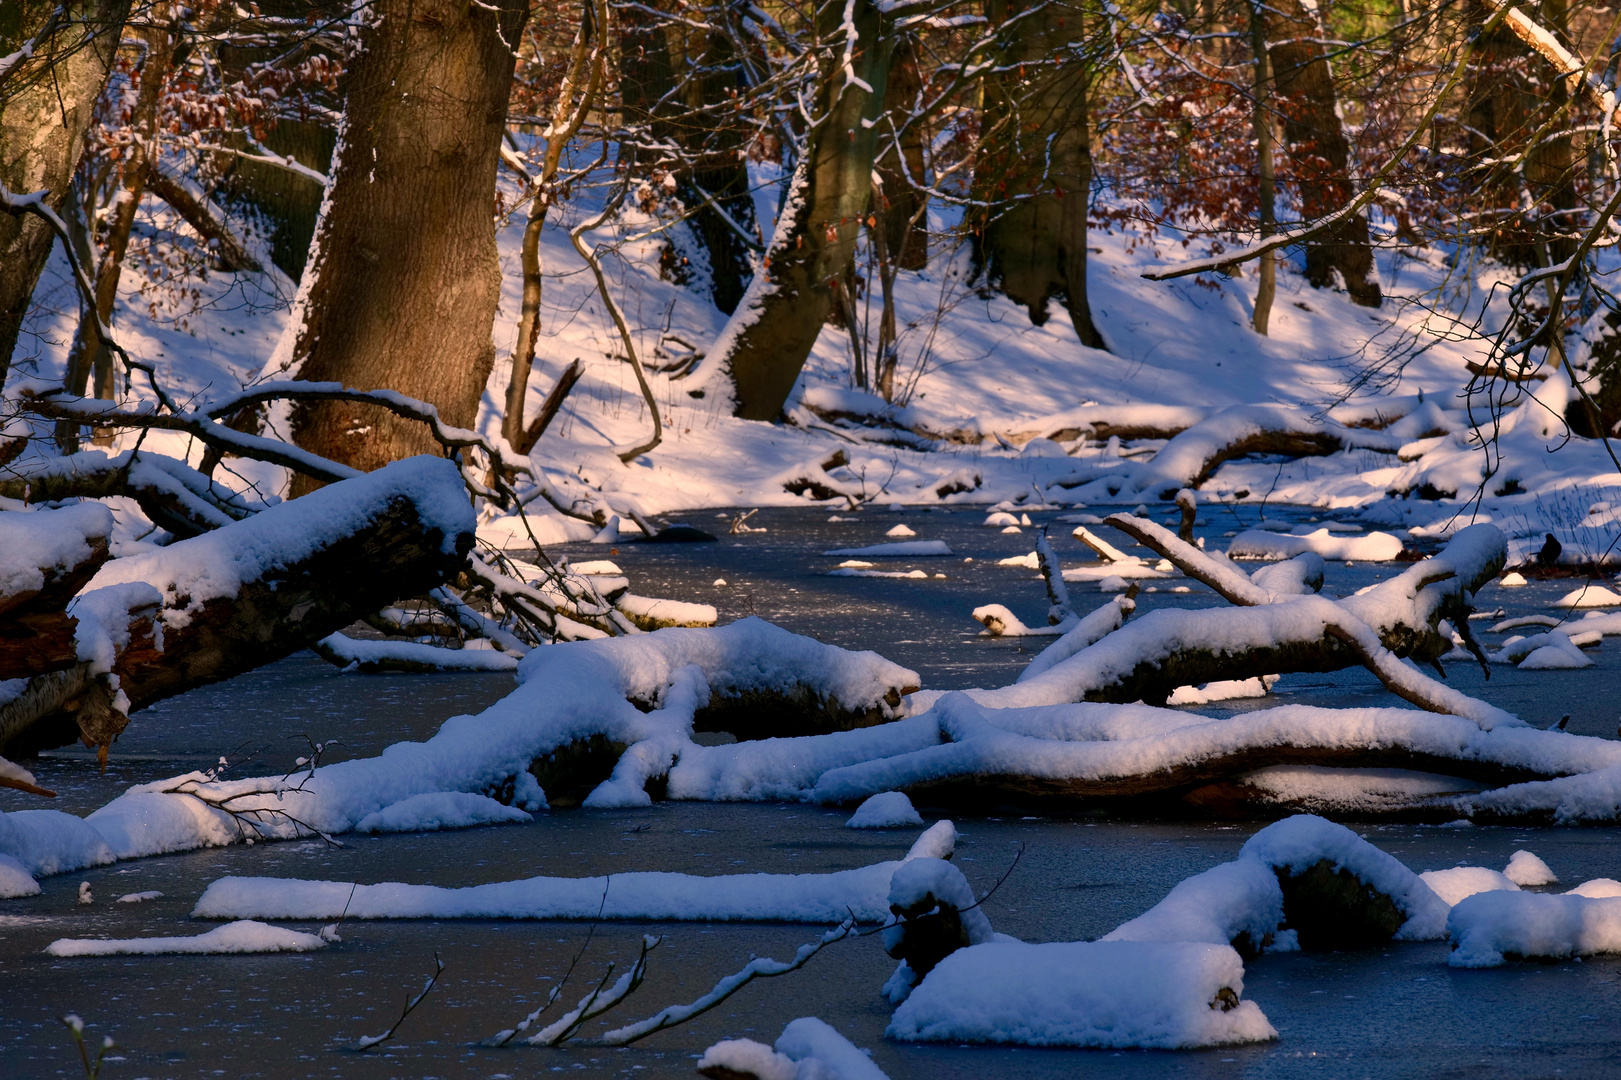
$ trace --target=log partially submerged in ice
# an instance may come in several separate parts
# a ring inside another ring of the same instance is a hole
[[[127,724],[130,713],[169,696],[246,671],[295,652],[403,596],[428,591],[464,567],[476,522],[454,463],[423,456],[395,463],[373,473],[332,485],[211,532],[153,552],[107,562],[67,608],[75,620],[76,662],[65,670],[34,678],[20,696],[0,707],[0,748],[59,746],[77,739],[103,750]]]

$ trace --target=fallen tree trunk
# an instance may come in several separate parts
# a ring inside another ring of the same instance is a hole
[[[31,680],[23,695],[0,708],[0,747],[29,751],[79,740],[104,752],[134,712],[164,698],[247,671],[295,652],[403,596],[428,591],[461,570],[473,542],[474,518],[454,463],[426,457],[405,461],[272,508],[245,520],[153,553],[107,563],[66,612],[79,621],[75,633],[78,662],[70,668]]]
[[[108,557],[113,518],[106,507],[88,504],[58,510],[0,513],[0,679],[24,678],[70,667],[77,659],[74,633],[76,621],[63,611],[71,597],[90,580]]]

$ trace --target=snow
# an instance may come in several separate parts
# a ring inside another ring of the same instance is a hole
[[[956,833],[950,822],[939,822],[922,834],[903,859],[827,874],[750,874],[703,876],[665,872],[633,872],[586,878],[538,877],[459,888],[387,883],[357,886],[352,882],[230,876],[211,882],[191,913],[198,918],[330,919],[346,915],[358,919],[433,918],[596,919],[641,919],[665,921],[771,921],[837,924],[851,915],[868,922],[888,917],[890,879],[909,859],[937,859],[952,852]]]
[[[918,557],[949,556],[953,554],[952,549],[943,541],[907,541],[825,551],[824,555],[838,557]]]
[[[1621,952],[1621,897],[1590,897],[1577,894],[1539,894],[1516,891],[1493,891],[1470,896],[1452,909],[1447,928],[1453,949],[1448,961],[1452,967],[1476,968],[1500,966],[1510,957],[1551,960],[1579,956]]]
[[[64,938],[52,942],[45,951],[53,957],[71,957],[134,955],[204,955],[316,951],[326,947],[327,942],[319,936],[290,930],[250,920],[232,922],[196,936],[162,937],[119,939],[86,939]]]
[[[1299,874],[1325,859],[1334,870],[1348,870],[1363,884],[1390,898],[1406,919],[1395,935],[1398,940],[1428,940],[1443,936],[1449,907],[1424,881],[1390,855],[1340,825],[1314,815],[1297,815],[1261,829],[1244,844],[1237,859],[1180,882],[1158,905],[1106,935],[1104,941],[1194,941],[1225,945],[1245,936],[1256,948],[1270,942],[1283,927],[1286,913],[1276,873]]]
[[[33,876],[46,876],[114,862],[114,853],[98,830],[84,820],[67,813],[51,810],[24,810],[0,814],[0,854],[8,856]]]
[[[1524,887],[1539,887],[1558,883],[1558,878],[1547,863],[1530,851],[1521,849],[1515,852],[1503,872],[1505,876],[1516,885]]]
[[[1262,676],[1243,680],[1227,680],[1208,683],[1200,687],[1185,686],[1177,688],[1167,699],[1168,705],[1202,705],[1226,700],[1265,697],[1279,676]]]
[[[1172,1049],[1266,1041],[1278,1034],[1255,1003],[1242,1001],[1224,1011],[1221,991],[1242,995],[1243,967],[1237,952],[1224,944],[1102,941],[1041,944],[989,943],[956,950],[934,968],[896,1011],[885,1035],[904,1041],[1015,1043],[1020,1045]]]
[[[1519,886],[1507,876],[1497,871],[1482,867],[1461,866],[1450,869],[1424,872],[1419,876],[1447,905],[1455,905],[1467,897],[1483,892],[1499,890],[1506,891],[1518,891]]]
[[[726,1068],[762,1080],[887,1080],[886,1076],[870,1059],[865,1051],[857,1047],[824,1021],[812,1016],[790,1021],[777,1041],[775,1049],[749,1039],[726,1040],[709,1047],[696,1063],[696,1069]]]
[[[486,796],[463,792],[431,792],[409,797],[364,817],[354,826],[357,832],[378,833],[424,831],[461,828],[507,822],[529,823],[533,820],[529,814],[517,807],[504,805]]]
[[[30,872],[29,868],[16,858],[8,854],[0,854],[0,899],[10,899],[40,894],[41,888]]]
[[[389,660],[437,671],[512,671],[518,667],[518,658],[499,651],[484,649],[454,649],[408,641],[357,639],[337,632],[321,640],[320,646],[349,663],[345,670],[355,670]]]
[[[1569,891],[1568,895],[1581,896],[1592,898],[1621,897],[1621,881],[1608,878],[1600,878],[1585,882]]]
[[[884,536],[895,538],[902,538],[915,537],[917,534],[914,530],[904,524],[897,524],[887,531]]]
[[[1271,559],[1288,559],[1306,553],[1313,553],[1325,559],[1379,562],[1393,560],[1401,553],[1403,545],[1399,539],[1387,533],[1375,532],[1359,536],[1338,535],[1325,527],[1304,535],[1280,534],[1256,530],[1242,532],[1231,541],[1227,554],[1232,558]]]
[[[877,828],[891,828],[922,825],[922,819],[907,796],[900,792],[885,792],[874,795],[863,801],[846,823],[847,827],[868,829]]]
[[[1596,584],[1589,584],[1568,593],[1553,602],[1550,606],[1569,609],[1605,607],[1621,605],[1621,595],[1610,589]]]
[[[118,897],[115,902],[119,903],[138,904],[161,898],[165,895],[161,891],[149,890],[140,892],[127,894]]]
[[[1511,571],[1498,580],[1498,584],[1503,587],[1522,587],[1528,585],[1527,579],[1521,574],[1517,572]]]
[[[91,558],[94,541],[106,543],[114,528],[113,515],[107,507],[95,502],[87,502],[59,509],[0,513],[0,602],[41,590],[49,580]]]

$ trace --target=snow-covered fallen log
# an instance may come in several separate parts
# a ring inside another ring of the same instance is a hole
[[[105,563],[66,610],[75,620],[76,663],[70,669],[33,679],[24,693],[0,708],[0,745],[58,746],[76,739],[104,749],[127,724],[130,713],[169,696],[246,671],[299,650],[400,597],[429,591],[460,569],[473,542],[474,516],[454,463],[423,456],[399,462],[162,549]]]
[[[602,877],[538,877],[459,888],[383,883],[374,885],[275,878],[231,877],[216,880],[206,888],[191,913],[196,918],[322,920],[344,917],[359,919],[452,918],[503,919],[585,919],[677,921],[768,921],[836,924],[851,917],[871,923],[888,917],[891,879],[900,867],[913,861],[951,858],[956,832],[948,820],[926,829],[903,857],[845,871],[817,874],[743,874],[704,876],[667,872],[631,872]]]
[[[53,941],[45,950],[48,955],[61,958],[120,956],[255,954],[287,952],[308,952],[325,948],[328,942],[320,936],[291,930],[251,920],[240,920],[214,929],[200,935],[152,937],[121,939],[86,939],[64,938]]]
[[[1452,910],[1446,927],[1453,946],[1449,959],[1450,966],[1472,968],[1499,966],[1509,959],[1557,960],[1574,957],[1621,952],[1621,896],[1551,895],[1512,891],[1485,891],[1463,899]]]
[[[75,620],[64,611],[69,599],[93,576],[108,557],[114,518],[104,505],[84,504],[55,510],[0,512],[0,680],[22,678],[70,667],[76,661]]]

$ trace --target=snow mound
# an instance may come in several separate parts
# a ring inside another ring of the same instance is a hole
[[[1502,965],[1508,958],[1548,959],[1621,952],[1621,897],[1592,898],[1578,894],[1557,895],[1496,891],[1477,894],[1460,902],[1452,911],[1446,929],[1454,947],[1448,963],[1454,967],[1476,968]]]
[[[864,800],[845,824],[851,828],[891,828],[907,826],[920,826],[924,822],[905,793],[892,791],[876,794]]]
[[[114,530],[113,513],[100,502],[86,502],[59,509],[0,513],[0,596],[15,597],[40,591],[46,584],[48,571],[65,571],[89,559],[96,541],[105,542]]]
[[[1518,891],[1519,885],[1507,876],[1489,868],[1469,866],[1461,866],[1443,870],[1424,872],[1418,876],[1446,903],[1453,906],[1469,896],[1488,891]]]
[[[107,842],[96,828],[76,816],[55,810],[26,810],[0,814],[0,855],[8,855],[33,876],[45,876],[113,862],[115,857]]]
[[[1511,881],[1519,887],[1535,887],[1556,884],[1559,879],[1546,862],[1532,852],[1523,849],[1515,852],[1511,858],[1503,873]]]
[[[1498,583],[1501,587],[1522,587],[1528,585],[1528,581],[1522,574],[1512,571],[1503,576]]]
[[[1621,881],[1609,878],[1600,878],[1585,882],[1565,894],[1593,898],[1621,897]]]
[[[196,936],[119,939],[57,939],[45,949],[49,955],[60,957],[187,954],[234,954],[314,951],[325,947],[327,943],[319,936],[290,930],[251,920],[240,920]]]
[[[1227,553],[1230,558],[1265,559],[1273,560],[1288,559],[1306,553],[1314,553],[1325,559],[1365,561],[1391,561],[1402,552],[1402,542],[1390,534],[1376,532],[1358,536],[1337,535],[1325,527],[1304,535],[1281,534],[1257,530],[1244,531],[1232,540]]]
[[[998,511],[988,515],[981,526],[1001,528],[1010,526],[1017,527],[1020,520],[1014,515],[1008,512]]]
[[[29,871],[20,861],[10,855],[0,854],[0,899],[8,899],[36,895],[41,892],[41,888]]]
[[[888,1080],[887,1076],[868,1058],[867,1053],[850,1042],[819,1018],[807,1017],[790,1021],[777,1041],[775,1049],[749,1039],[727,1040],[710,1046],[696,1064],[698,1071],[718,1068],[753,1076],[760,1080]]]
[[[936,966],[896,1011],[885,1035],[904,1041],[1007,1043],[1036,1046],[1173,1049],[1264,1041],[1278,1034],[1255,1003],[1241,1001],[1244,968],[1237,952],[1223,944],[1104,941],[1041,944],[989,943],[956,950]]]
[[[1279,677],[1274,675],[1240,680],[1228,680],[1212,682],[1200,687],[1186,686],[1177,688],[1167,699],[1168,705],[1199,705],[1228,700],[1265,697]]]
[[[904,524],[897,524],[886,532],[884,536],[895,538],[904,538],[915,537],[917,534],[914,530]]]
[[[825,551],[823,555],[844,557],[857,556],[895,557],[916,557],[949,556],[953,554],[952,549],[944,541],[933,540],[929,541],[907,541]]]
[[[1555,643],[1537,648],[1528,654],[1517,666],[1523,670],[1545,670],[1578,669],[1591,666],[1593,661],[1572,647],[1565,647]]]
[[[1550,605],[1558,608],[1573,609],[1605,607],[1621,605],[1621,595],[1606,587],[1597,585],[1589,585],[1569,592]]]
[[[505,822],[532,822],[532,816],[518,807],[505,805],[486,796],[464,792],[432,792],[412,796],[390,805],[361,819],[355,826],[356,832],[385,833],[453,829]]]

